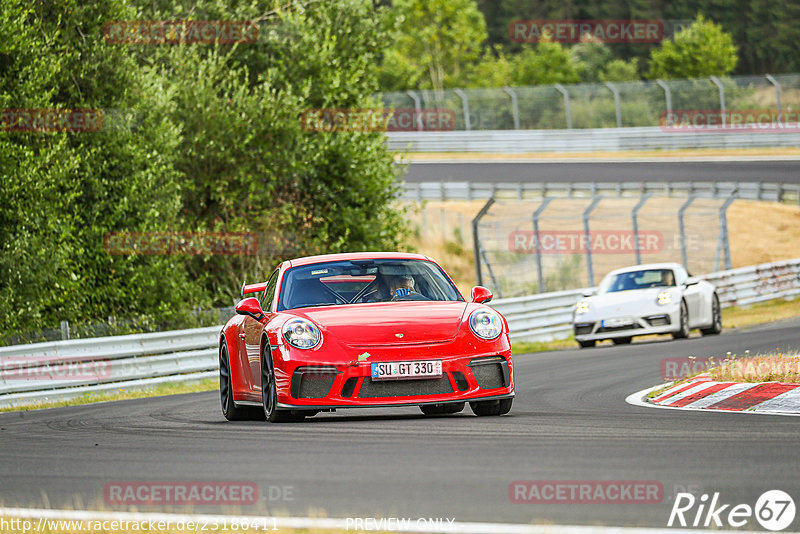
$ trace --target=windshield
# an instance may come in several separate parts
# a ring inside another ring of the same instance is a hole
[[[674,276],[672,269],[647,269],[638,271],[626,272],[607,276],[601,283],[598,289],[599,294],[631,290],[644,289],[655,287],[667,287],[675,285]]]
[[[350,260],[319,263],[291,268],[284,275],[278,307],[279,311],[295,308],[395,301],[463,301],[456,288],[439,267],[430,261],[407,259],[377,259],[373,260]]]

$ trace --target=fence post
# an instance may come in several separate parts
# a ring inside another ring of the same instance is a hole
[[[69,324],[67,320],[62,320],[64,321],[60,321],[61,335],[61,339],[64,340],[69,340],[70,338],[70,329]]]
[[[474,247],[474,260],[476,272],[476,277],[477,285],[482,285],[481,252],[481,248],[478,227],[480,219],[484,216],[495,202],[493,195],[475,217],[472,221],[473,247]]]
[[[727,210],[736,197],[736,189],[724,203],[720,208],[719,215],[720,223],[719,234],[714,268],[715,272],[719,271],[720,256],[724,255],[724,269],[729,271],[732,267],[727,220]]]
[[[465,131],[471,131],[471,126],[469,112],[469,106],[467,96],[462,89],[454,89],[454,93],[462,100],[462,108],[464,116],[465,126]]]
[[[672,108],[671,91],[668,85],[661,79],[657,79],[656,83],[664,90],[665,94],[667,118],[672,114]],[[665,124],[665,126],[669,124]]]
[[[725,112],[726,114],[725,101],[725,93],[723,85],[721,81],[715,76],[710,76],[711,81],[718,87],[720,104],[721,118],[721,123],[724,128],[726,125],[726,119]]]
[[[538,283],[538,292],[542,294],[545,290],[545,284],[541,256],[541,247],[539,233],[539,219],[542,212],[547,208],[548,204],[552,201],[552,197],[545,197],[540,205],[534,212],[532,217],[534,233],[534,237],[536,245],[536,259]]]
[[[590,229],[589,220],[591,212],[595,209],[603,197],[601,196],[595,196],[592,201],[589,207],[584,211],[583,216],[584,230],[586,242],[586,256],[589,287],[595,287],[592,258],[591,247]]]
[[[515,130],[520,130],[518,103],[516,94],[511,87],[504,87],[503,90],[511,97],[513,120]]]
[[[407,93],[412,99],[415,105],[415,120],[417,123],[417,130],[421,132],[423,129],[423,122],[421,119],[421,101],[418,95],[414,91],[408,90]]]
[[[637,203],[632,211],[632,221],[634,237],[635,255],[635,260],[637,265],[642,263],[638,237],[639,233],[638,222],[638,213],[651,196],[652,194],[648,193],[643,195]]]
[[[781,115],[781,99],[780,101],[781,91],[780,85],[778,82],[772,75],[766,73],[765,77],[775,88],[776,94],[776,98],[778,117],[778,122],[780,127]]]
[[[682,264],[688,271],[688,257],[686,245],[685,227],[684,220],[684,213],[694,201],[696,197],[694,195],[690,195],[686,202],[681,207],[678,212],[679,226],[681,245]]]
[[[620,97],[619,92],[615,85],[609,82],[603,82],[611,91],[614,97],[616,114],[616,122],[617,128],[622,128],[621,113]]]
[[[557,83],[558,84],[554,84],[554,88],[560,92],[563,95],[567,128],[572,130],[572,119],[570,105],[570,100],[569,95],[566,89],[562,85]]]

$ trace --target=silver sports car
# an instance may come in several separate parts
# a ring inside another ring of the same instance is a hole
[[[704,335],[712,335],[720,333],[722,329],[720,303],[714,286],[706,281],[690,276],[684,267],[674,262],[642,265],[614,270],[604,277],[599,286],[576,304],[573,319],[574,335],[581,347],[592,347],[598,340],[610,339],[617,344],[630,343],[633,336],[670,333],[675,339],[688,337],[690,329],[699,328]]]

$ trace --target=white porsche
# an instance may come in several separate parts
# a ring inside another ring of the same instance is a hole
[[[688,337],[691,329],[699,328],[704,336],[719,334],[722,329],[720,302],[713,284],[699,278],[691,277],[683,266],[674,262],[642,265],[614,270],[605,276],[598,287],[584,296],[575,306],[573,318],[574,335],[581,347],[593,347],[598,340],[610,339],[616,344],[630,343],[633,336],[670,333],[675,339]]]

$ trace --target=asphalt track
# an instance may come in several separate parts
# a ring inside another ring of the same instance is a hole
[[[686,488],[697,494],[720,492],[720,502],[753,504],[765,490],[782,489],[800,501],[800,461],[797,454],[800,418],[736,413],[698,413],[629,406],[625,396],[659,382],[661,359],[675,356],[720,357],[729,351],[739,354],[800,347],[800,319],[711,337],[640,343],[515,356],[517,397],[510,416],[477,419],[469,410],[454,416],[427,419],[415,408],[346,411],[319,415],[301,424],[270,425],[262,421],[224,422],[216,392],[153,398],[0,415],[0,503],[4,505],[125,510],[103,503],[103,487],[113,481],[254,481],[262,491],[261,505],[233,507],[194,507],[196,513],[323,515],[329,517],[369,517],[454,518],[459,521],[480,521],[665,527],[676,491]],[[657,504],[515,504],[509,500],[509,485],[515,480],[652,480],[664,485],[664,499]],[[187,511],[181,508],[137,506],[138,510]],[[761,529],[752,519],[747,527]],[[797,531],[800,517],[791,526]]]
[[[800,160],[777,161],[773,160],[754,161],[662,161],[644,162],[640,161],[622,162],[587,161],[563,162],[443,162],[439,163],[413,162],[408,165],[408,170],[404,178],[406,182],[445,181],[502,182],[597,182],[706,181],[735,181],[793,183],[800,183]]]

